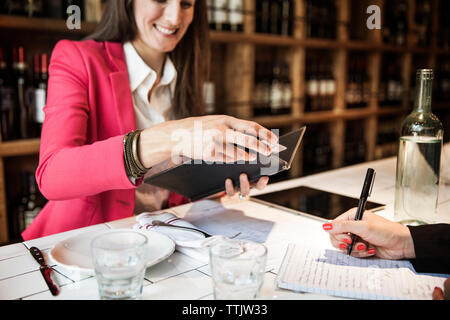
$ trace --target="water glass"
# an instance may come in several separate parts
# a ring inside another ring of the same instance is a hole
[[[210,262],[214,291],[214,298],[218,300],[233,300],[238,299],[243,300],[258,299],[263,282],[267,255],[267,249],[263,244],[241,239],[227,239],[217,243],[210,248]]]
[[[138,232],[130,230],[118,231],[116,230],[103,233],[92,240],[91,247],[92,259],[98,284],[100,299],[105,300],[136,300],[142,298],[143,281],[145,272],[148,254],[148,240],[146,236]]]

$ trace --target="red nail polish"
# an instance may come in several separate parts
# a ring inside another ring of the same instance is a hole
[[[351,244],[352,243],[351,239],[344,238],[343,241],[344,242],[347,244]]]
[[[368,250],[367,253],[370,254],[375,254],[376,250],[375,252],[375,249],[372,248]]]
[[[365,245],[361,244],[357,246],[357,250],[360,251],[364,250],[365,249]]]
[[[339,244],[339,247],[342,249],[346,250],[347,249],[347,245],[343,243]]]
[[[327,224],[323,224],[323,229],[327,231],[332,229],[332,224],[330,223],[325,223]]]

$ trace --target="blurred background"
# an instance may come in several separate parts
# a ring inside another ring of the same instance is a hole
[[[372,160],[396,156],[401,122],[413,108],[415,73],[418,68],[433,68],[435,73],[432,109],[444,125],[445,135],[444,142],[449,142],[450,124],[450,0],[207,0],[212,50],[212,66],[210,78],[204,89],[209,114],[226,114],[256,121],[270,129],[279,129],[281,135],[307,124],[308,129],[291,170],[271,179],[271,183]],[[97,0],[0,0],[0,107],[1,112],[0,169],[0,244],[15,242],[23,229],[31,222],[47,200],[39,193],[34,176],[39,156],[40,130],[44,117],[42,109],[45,104],[48,73],[47,69],[53,47],[61,39],[80,40],[94,31],[107,1]],[[376,4],[381,10],[380,29],[369,30],[365,24],[370,15],[366,13],[368,6]],[[73,12],[67,13],[67,8],[72,5],[78,6],[81,20],[79,29],[69,29],[67,22]]]

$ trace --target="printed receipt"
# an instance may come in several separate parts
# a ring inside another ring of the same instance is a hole
[[[443,287],[444,280],[450,275],[434,274],[420,274],[416,273],[411,263],[405,260],[389,260],[374,258],[357,258],[349,256],[336,250],[308,247],[296,244],[289,244],[277,278],[278,287],[299,292],[306,292],[351,298],[366,299],[412,299],[417,300],[432,299],[432,293],[435,286]]]

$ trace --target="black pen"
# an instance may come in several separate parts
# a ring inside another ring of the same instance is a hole
[[[358,206],[357,211],[355,216],[355,220],[361,220],[364,212],[368,197],[371,195],[373,185],[375,176],[375,172],[374,169],[370,168],[367,171],[365,179],[360,197]],[[352,240],[347,249],[347,254],[350,255],[352,251],[353,245],[355,241],[356,237],[353,233],[351,237]]]

